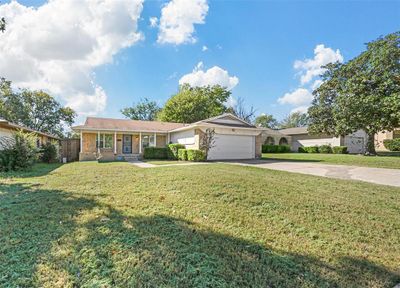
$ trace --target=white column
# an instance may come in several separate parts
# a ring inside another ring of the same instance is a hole
[[[167,136],[167,146],[169,144],[171,140],[170,139],[170,133],[168,133]]]
[[[114,154],[117,154],[117,133],[115,130],[114,135]]]
[[[97,145],[98,147],[98,153],[100,153],[100,142],[101,144],[100,137],[100,131],[98,131],[98,141]]]
[[[83,134],[81,129],[80,134],[80,153],[84,152],[83,151]]]
[[[167,133],[166,138],[166,145],[170,144],[169,143],[169,133]]]
[[[157,143],[156,138],[156,133],[154,133],[154,146],[155,148]]]
[[[141,155],[142,151],[142,135],[140,131],[139,136],[139,152]]]

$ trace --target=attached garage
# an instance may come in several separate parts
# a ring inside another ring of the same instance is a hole
[[[213,148],[209,152],[208,156],[208,160],[218,160],[241,159],[251,159],[255,158],[255,136],[239,135],[231,135],[215,134],[215,144]]]

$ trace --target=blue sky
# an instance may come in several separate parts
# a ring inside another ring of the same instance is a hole
[[[311,91],[312,82],[317,81],[317,76],[305,85],[301,85],[301,75],[308,71],[294,68],[294,62],[314,58],[314,49],[321,44],[330,49],[346,61],[364,51],[364,43],[400,29],[400,1],[231,1],[208,1],[208,10],[205,15],[203,24],[194,24],[194,32],[190,36],[196,39],[194,43],[186,43],[182,44],[157,42],[160,27],[150,27],[149,17],[161,18],[161,10],[169,1],[144,1],[143,8],[137,21],[136,31],[141,33],[141,39],[112,55],[112,61],[105,61],[100,65],[94,65],[90,70],[93,81],[106,93],[106,105],[94,113],[99,116],[122,117],[119,110],[144,97],[156,100],[161,104],[177,91],[180,78],[192,72],[199,62],[204,63],[199,69],[205,72],[212,67],[217,66],[228,73],[230,77],[237,77],[239,82],[232,90],[233,98],[242,97],[248,106],[253,105],[257,110],[257,114],[264,113],[274,114],[279,120],[298,106],[308,106],[307,101],[296,103],[277,100],[287,93],[291,93],[302,87]],[[41,7],[46,1],[21,1],[20,5]],[[69,104],[71,95],[63,98]],[[209,50],[202,51],[205,45]]]

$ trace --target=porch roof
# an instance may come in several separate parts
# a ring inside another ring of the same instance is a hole
[[[100,118],[96,117],[87,117],[85,124],[77,126],[71,127],[75,131],[88,130],[113,131],[138,132],[165,132],[165,133],[178,128],[184,127],[188,124],[178,123],[165,122],[153,121],[145,121],[125,119]]]

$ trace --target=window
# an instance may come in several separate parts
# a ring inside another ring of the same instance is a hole
[[[284,137],[282,137],[279,142],[279,145],[288,145],[288,140]]]
[[[264,144],[269,145],[274,145],[275,143],[275,141],[273,137],[268,136],[265,141]]]
[[[142,147],[144,148],[149,147],[153,147],[155,146],[154,139],[154,135],[143,135],[142,138]]]
[[[99,138],[99,134],[96,134],[96,148],[108,148],[108,149],[112,148],[113,144],[112,145],[113,139],[113,135],[111,134],[100,134],[100,140]]]

